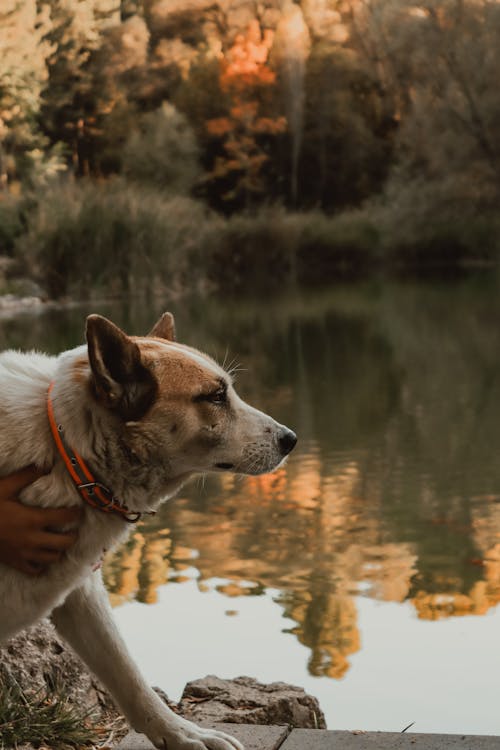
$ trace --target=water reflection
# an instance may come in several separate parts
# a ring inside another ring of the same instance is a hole
[[[285,613],[295,624],[288,630],[310,649],[309,672],[339,679],[348,670],[350,656],[360,648],[355,597],[360,594],[395,603],[410,599],[419,617],[427,619],[466,614],[482,614],[500,601],[500,543],[490,546],[490,535],[498,536],[500,525],[483,505],[480,518],[470,533],[477,557],[468,560],[476,580],[471,584],[456,571],[454,575],[444,574],[434,558],[430,588],[423,586],[417,544],[390,538],[374,505],[361,492],[363,480],[353,461],[346,463],[329,476],[315,451],[304,460],[296,460],[273,476],[236,481],[228,479],[216,488],[211,481],[200,501],[198,490],[178,499],[140,529],[125,546],[105,562],[104,573],[114,604],[133,597],[150,604],[156,600],[157,587],[169,581],[191,580],[194,570],[200,591],[206,589],[214,577],[224,580],[215,587],[229,597],[254,595],[269,587],[282,591],[278,599]],[[442,539],[442,558],[445,571],[452,567],[447,554],[454,536],[464,537],[464,529],[433,519],[430,526]]]
[[[182,339],[224,359],[227,348],[248,371],[240,374],[240,393],[298,431],[301,442],[285,467],[271,475],[244,479],[225,476],[191,484],[182,495],[134,531],[128,542],[105,561],[104,572],[113,605],[134,598],[153,605],[160,586],[196,579],[200,592],[214,586],[228,597],[255,596],[268,589],[279,590],[278,600],[289,622],[289,631],[310,650],[309,672],[338,679],[344,676],[361,643],[355,597],[364,596],[390,602],[410,602],[417,617],[432,620],[453,616],[485,614],[500,601],[500,427],[500,302],[495,284],[470,282],[454,286],[389,286],[329,290],[308,299],[299,295],[275,302],[183,302],[176,314]],[[27,319],[1,323],[4,345],[35,344],[53,351],[80,342],[83,310],[46,315],[28,324]],[[140,305],[101,307],[101,311],[134,332],[147,331],[163,304],[155,311]]]

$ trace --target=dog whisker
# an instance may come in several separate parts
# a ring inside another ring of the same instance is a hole
[[[228,369],[226,366],[227,361],[229,354],[229,348],[227,345],[225,352],[225,353],[222,364],[221,365],[222,369],[226,370]]]
[[[235,383],[237,379],[237,373],[242,372],[248,371],[247,368],[242,367],[237,363],[236,363],[226,370],[233,383]]]

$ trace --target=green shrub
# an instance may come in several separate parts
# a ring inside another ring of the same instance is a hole
[[[185,194],[190,191],[199,175],[199,150],[194,133],[185,116],[178,112],[174,106],[165,102],[158,110],[144,115],[139,120],[137,129],[130,135],[124,147],[122,158],[122,171],[127,178],[148,184],[175,194]]]
[[[277,208],[261,210],[255,214],[234,215],[216,227],[217,237],[212,237],[211,246],[215,248],[209,260],[208,271],[211,279],[223,287],[236,289],[247,288],[251,290],[277,288],[288,282],[315,283],[362,275],[368,272],[378,260],[378,236],[373,224],[356,213],[330,217],[319,212],[289,213]]]
[[[500,251],[500,217],[494,197],[478,190],[473,181],[456,177],[431,181],[423,178],[411,178],[402,170],[393,173],[383,196],[365,209],[365,214],[379,227],[381,252],[387,267],[395,266],[427,269],[431,267],[452,268],[470,263],[497,262]]]
[[[52,297],[57,298],[67,295],[87,296],[95,289],[110,295],[134,292],[152,292],[156,287],[169,288],[184,285],[187,276],[193,284],[198,278],[204,236],[209,219],[203,205],[187,198],[168,198],[143,186],[131,185],[119,178],[101,185],[88,182],[62,184],[38,197],[37,206],[29,218],[29,231],[18,245],[18,251]]]
[[[229,218],[212,225],[209,246],[211,250],[207,257],[207,272],[209,277],[216,285],[226,288],[238,290],[244,288],[255,291],[259,289],[265,291],[290,279],[293,265],[294,231],[290,224],[289,217],[284,211],[267,209],[254,214],[235,214]]]
[[[301,216],[297,246],[297,281],[304,283],[318,283],[337,279],[354,278],[366,275],[378,262],[378,234],[374,226],[358,212],[346,213],[331,218],[320,212],[311,212]]]

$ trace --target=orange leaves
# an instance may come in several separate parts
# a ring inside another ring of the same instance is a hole
[[[258,119],[255,124],[255,133],[265,133],[274,135],[285,132],[288,126],[287,119],[283,116],[281,116],[276,118],[264,117]]]
[[[269,54],[273,40],[273,33],[269,30],[261,31],[258,21],[254,20],[249,26],[246,34],[238,35],[233,45],[221,61],[220,74],[220,86],[229,101],[227,115],[206,121],[206,129],[209,136],[220,141],[221,154],[216,156],[212,170],[207,176],[208,180],[223,180],[227,186],[222,197],[226,200],[244,199],[246,203],[250,195],[265,192],[263,169],[269,158],[261,140],[266,137],[279,135],[287,129],[286,119],[281,116],[275,117],[263,110],[273,98],[269,94],[276,81],[276,74],[269,66]]]
[[[262,83],[273,84],[276,77],[274,72],[266,67],[275,32],[268,29],[262,34],[257,19],[253,19],[249,26],[246,35],[240,34],[236,37],[234,44],[227,54],[224,69],[224,73],[221,79],[222,86],[228,86],[234,81],[250,84],[253,77],[260,78]]]
[[[256,100],[247,101],[239,100],[231,108],[230,112],[233,120],[239,122],[251,125],[255,120],[257,118],[259,105]]]
[[[231,131],[232,127],[231,120],[227,117],[222,117],[220,118],[215,118],[207,121],[206,126],[207,132],[211,135],[217,137],[221,137],[225,135]]]

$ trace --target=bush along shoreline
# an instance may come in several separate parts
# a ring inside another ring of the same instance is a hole
[[[482,266],[497,265],[500,249],[500,221],[495,215],[440,215],[439,224],[425,216],[397,219],[392,206],[374,205],[330,216],[320,211],[292,212],[280,207],[265,207],[252,212],[221,216],[199,201],[186,196],[174,196],[118,177],[100,184],[89,180],[60,182],[43,191],[19,198],[0,198],[0,293],[18,298],[83,299],[98,295],[119,296],[130,294],[180,293],[211,289],[241,292],[277,290],[287,284],[311,285],[356,280],[376,275],[399,276],[435,273],[452,275]]]
[[[498,89],[500,10],[497,0],[439,0],[421,9],[404,0],[338,4],[335,11],[321,3],[269,1],[262,3],[210,3],[89,0],[85,15],[78,0],[20,0],[4,13],[0,27],[2,89],[0,95],[0,253],[16,259],[53,299],[107,292],[121,294],[214,285],[225,289],[278,288],[288,281],[313,284],[376,274],[451,272],[498,262],[500,251],[500,169]]]

